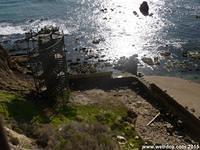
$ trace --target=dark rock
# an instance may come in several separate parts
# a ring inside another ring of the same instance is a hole
[[[154,64],[154,60],[153,62],[152,58],[147,57],[143,57],[141,60],[145,63],[149,65],[149,66],[153,66]]]
[[[154,61],[155,65],[160,65],[160,62],[158,57],[154,57]]]
[[[107,12],[107,8],[104,8],[99,11],[101,11],[105,13]]]
[[[122,118],[122,119],[127,122],[133,124],[135,124],[137,118],[137,114],[133,111],[132,110],[128,110],[127,114],[128,115]]]
[[[98,62],[104,62],[106,60],[98,59]]]
[[[172,54],[168,51],[164,51],[159,53],[161,54],[159,55],[166,57],[170,56]]]
[[[143,77],[144,75],[140,72],[138,72],[137,76],[139,77]]]
[[[194,114],[195,110],[193,107],[191,110]]]
[[[140,8],[141,13],[145,16],[149,15],[149,7],[147,2],[145,1],[143,1],[142,5],[141,3],[139,10]]]
[[[200,19],[200,16],[196,15],[196,19]]]
[[[152,17],[153,15],[153,13],[150,13],[149,16]]]
[[[179,126],[179,127],[183,125],[183,121],[182,120],[178,120],[177,122],[177,126]]]
[[[183,57],[187,57],[187,55],[188,57],[187,52],[183,52],[182,55]]]
[[[81,63],[75,62],[74,63],[70,63],[71,66],[74,66],[79,64]]]
[[[10,142],[14,145],[19,145],[20,143],[19,139],[16,137],[11,137],[10,135]]]
[[[187,136],[185,136],[184,139],[184,141],[188,143],[192,143],[191,139]]]
[[[89,55],[84,59],[88,60],[94,58],[94,56],[93,55]]]
[[[96,59],[98,59],[100,57],[97,55],[93,57]]]
[[[126,71],[131,73],[137,75],[137,66],[138,62],[137,55],[134,55],[129,58],[123,57],[120,58],[114,68],[117,69],[121,70],[122,71]]]
[[[73,61],[71,60],[67,60],[68,63],[71,63]]]
[[[82,50],[84,52],[88,49],[86,47],[83,47],[79,49]]]
[[[105,63],[105,67],[111,67],[113,65],[111,63],[107,62]]]
[[[138,15],[136,11],[133,11],[133,14],[137,16],[138,16]]]
[[[138,116],[137,115],[133,110],[128,110],[127,112],[127,116],[133,119],[134,119]]]
[[[91,42],[94,44],[99,44],[101,41],[101,39],[95,39]]]

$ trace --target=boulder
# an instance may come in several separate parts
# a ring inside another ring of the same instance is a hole
[[[126,71],[135,75],[137,75],[138,59],[137,60],[138,55],[134,55],[128,58],[124,57],[122,57],[120,58],[115,66],[115,69],[118,69],[122,71]]]
[[[149,7],[147,2],[145,1],[143,1],[142,5],[141,3],[139,10],[140,8],[141,13],[145,16],[149,15]]]
[[[160,52],[160,55],[164,57],[167,57],[171,55],[171,52],[167,51],[164,51]]]
[[[153,66],[154,64],[154,62],[152,58],[148,57],[143,57],[141,60],[145,63],[150,66]]]
[[[118,135],[117,138],[118,143],[121,144],[126,144],[127,142],[126,138],[122,136]]]
[[[101,39],[95,39],[91,42],[94,44],[99,44],[101,41]]]
[[[24,149],[25,147],[34,148],[32,149],[37,149],[36,147],[33,139],[29,138],[26,136],[22,134],[20,134],[16,132],[15,131],[10,129],[6,127],[4,127],[6,135],[7,135],[8,139],[8,141],[11,145],[10,144],[11,149],[17,148],[15,146],[21,147],[21,149]]]

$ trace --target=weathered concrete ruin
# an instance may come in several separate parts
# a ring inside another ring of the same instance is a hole
[[[115,89],[120,87],[133,89],[133,90],[137,89],[137,91],[144,94],[152,104],[156,106],[159,105],[160,111],[164,110],[164,113],[160,112],[162,115],[167,113],[176,117],[181,120],[182,124],[186,129],[187,133],[197,141],[199,140],[199,127],[200,123],[199,118],[196,117],[179,104],[175,99],[156,85],[147,83],[140,78],[136,76],[123,76],[113,77],[112,72],[92,73],[81,74],[73,75],[67,75],[67,67],[66,58],[64,50],[64,36],[59,32],[58,28],[45,28],[37,33],[31,32],[27,34],[28,51],[28,55],[30,59],[30,64],[34,79],[36,88],[38,92],[42,91],[47,90],[49,96],[54,98],[64,93],[65,89],[69,87],[72,90],[85,90],[90,89],[101,88],[107,90]],[[129,64],[130,68],[133,69],[132,74],[137,74],[137,66]],[[133,63],[136,64],[134,59]]]
[[[67,85],[66,83],[67,81],[67,75],[66,69],[67,71],[66,62],[66,57],[64,51],[65,47],[64,42],[64,37],[62,33],[60,33],[58,28],[53,27],[49,27],[49,28],[46,27],[42,29],[37,33],[35,33],[31,32],[26,34],[29,47],[33,48],[29,48],[28,55],[30,57],[30,61],[31,69],[33,73],[34,80],[37,91],[40,92],[44,90],[47,90],[50,97],[54,97],[63,93],[64,90]]]

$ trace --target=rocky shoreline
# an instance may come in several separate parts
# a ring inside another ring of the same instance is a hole
[[[1,108],[8,108],[6,109],[0,109],[3,114],[11,114],[9,115],[5,115],[6,131],[10,145],[14,149],[16,149],[28,147],[30,149],[40,148],[45,149],[50,149],[54,147],[56,142],[58,147],[63,144],[59,142],[65,139],[66,135],[74,143],[78,135],[84,138],[85,134],[89,137],[93,135],[94,130],[100,130],[99,137],[104,136],[111,145],[106,145],[105,149],[122,149],[141,148],[142,145],[147,144],[170,144],[174,145],[181,144],[187,145],[195,142],[185,134],[184,130],[182,130],[182,123],[176,124],[176,120],[173,121],[170,114],[161,114],[156,120],[149,124],[150,120],[161,110],[150,104],[147,95],[147,97],[140,93],[139,89],[132,90],[127,88],[108,90],[97,89],[78,91],[71,91],[69,102],[64,108],[56,108],[58,107],[48,105],[48,98],[31,95],[29,95],[34,89],[32,78],[27,63],[27,56],[15,56],[9,57],[4,49],[2,47],[0,51],[3,57],[0,60],[0,67],[1,71],[0,76],[1,87],[0,94],[1,99],[0,104]],[[137,64],[137,55],[135,55],[129,59],[123,58],[119,61],[117,68],[126,69],[122,71],[137,72],[137,67],[130,69],[133,65]],[[71,143],[65,143],[66,147],[72,146],[78,149],[82,146],[87,146],[83,142],[87,142],[91,143],[91,147],[100,147],[103,145],[92,145],[92,143],[100,142],[98,138],[94,136],[93,142],[88,139],[82,141],[83,143],[78,143],[81,145],[74,145]],[[77,73],[91,73],[95,72],[95,66],[88,66],[84,67],[79,64],[75,69]],[[186,57],[194,57],[191,59],[199,60],[188,52]],[[84,130],[83,134],[79,134],[77,130]],[[59,132],[62,130],[67,134],[63,135]],[[21,113],[16,110],[17,107],[21,109]],[[106,107],[110,105],[113,111],[109,111],[110,108]],[[90,125],[91,130],[87,129]],[[86,132],[85,130],[90,130]]]

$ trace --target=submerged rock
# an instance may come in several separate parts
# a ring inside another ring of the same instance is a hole
[[[137,12],[135,11],[132,12],[134,13],[132,14],[137,15]]]
[[[71,63],[73,61],[70,59],[66,61],[69,63]]]
[[[133,14],[138,17],[139,17],[138,13],[135,11],[133,11]]]
[[[143,57],[141,60],[145,63],[150,66],[153,66],[154,64],[154,62],[152,58],[148,57]]]
[[[160,62],[158,57],[154,57],[154,64],[156,65],[160,65]]]
[[[171,55],[171,52],[167,51],[164,51],[160,52],[160,55],[164,57],[167,57]]]
[[[189,51],[187,54],[189,55],[187,56],[193,59],[200,59],[200,52],[198,51]]]
[[[108,10],[107,8],[103,8],[99,11],[106,13]]]
[[[91,42],[94,44],[99,44],[101,41],[101,39],[95,39]]]
[[[200,19],[200,16],[196,15],[196,19]]]

